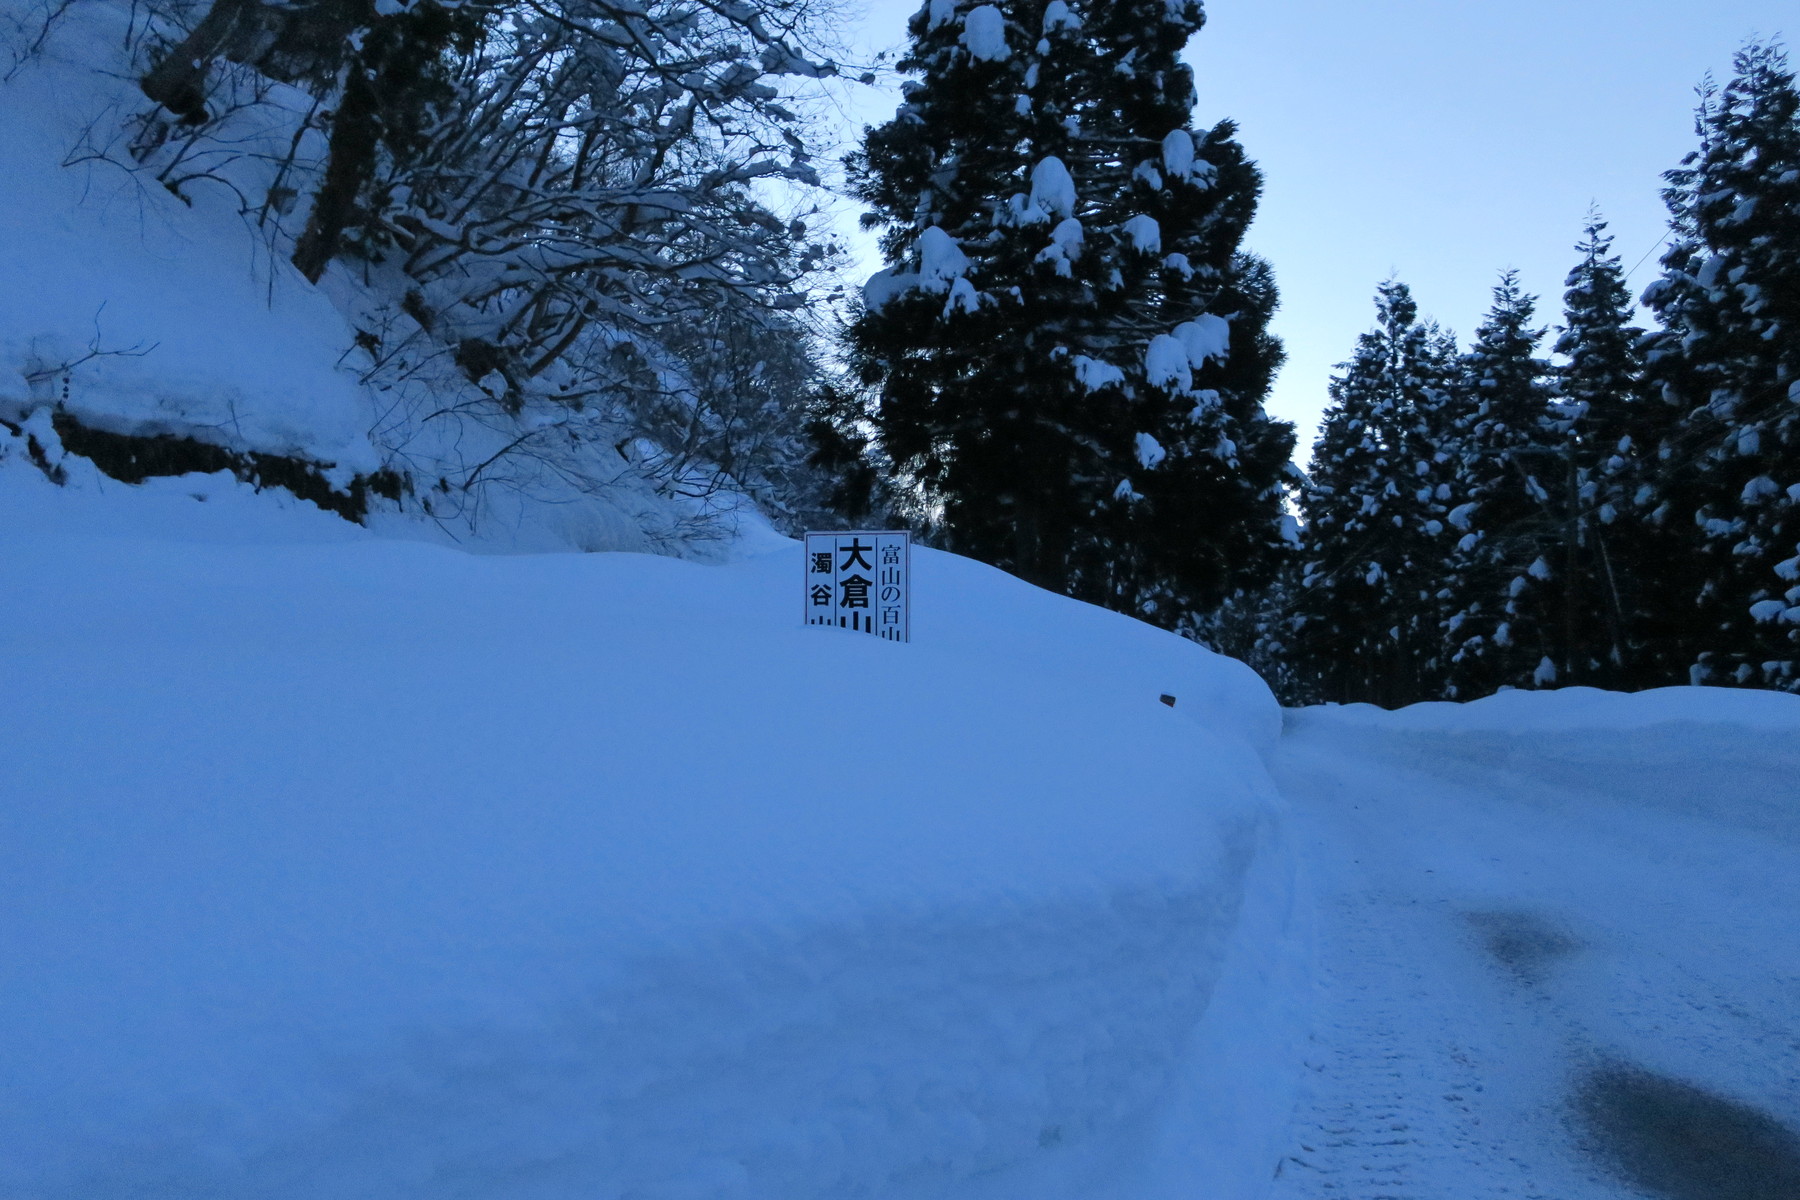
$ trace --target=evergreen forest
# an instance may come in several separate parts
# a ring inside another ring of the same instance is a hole
[[[978,18],[934,2],[914,20],[908,101],[891,123],[870,131],[854,174],[888,256],[849,337],[875,440],[927,510],[943,543],[1050,587],[1187,633],[1254,664],[1289,703],[1371,702],[1387,706],[1576,684],[1631,690],[1680,683],[1800,689],[1800,96],[1779,43],[1745,45],[1724,85],[1701,88],[1694,151],[1664,176],[1670,235],[1642,302],[1652,320],[1646,330],[1601,213],[1587,215],[1557,313],[1545,313],[1511,270],[1498,277],[1489,311],[1466,346],[1426,316],[1402,280],[1378,284],[1373,325],[1339,366],[1308,470],[1289,465],[1292,431],[1261,408],[1282,352],[1266,329],[1277,296],[1271,268],[1240,245],[1262,183],[1230,124],[1190,129],[1191,79],[1174,54],[1203,21],[1198,5],[1046,3],[985,10],[1030,51],[993,53]]]

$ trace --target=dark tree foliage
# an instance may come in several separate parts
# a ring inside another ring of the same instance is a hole
[[[940,511],[948,545],[1055,589],[1178,628],[1219,601],[1232,585],[1267,577],[1284,546],[1281,498],[1293,434],[1261,409],[1281,349],[1266,328],[1277,297],[1268,267],[1240,249],[1261,184],[1227,122],[1200,134],[1189,128],[1193,81],[1178,53],[1203,22],[1200,5],[1159,0],[1020,0],[997,6],[933,0],[912,20],[906,101],[893,120],[869,133],[852,167],[858,195],[872,206],[890,268],[871,280],[850,340],[863,380],[877,393],[873,419],[890,459]]]
[[[1233,649],[1257,660],[1293,701],[1473,698],[1501,689],[1593,684],[1631,689],[1688,682],[1800,688],[1800,206],[1800,94],[1779,46],[1752,42],[1738,56],[1726,85],[1703,84],[1696,126],[1700,147],[1665,177],[1673,240],[1645,297],[1660,326],[1648,335],[1632,326],[1633,305],[1603,220],[1591,215],[1566,284],[1555,366],[1540,358],[1534,301],[1508,271],[1470,349],[1432,391],[1410,299],[1395,283],[1381,289],[1378,323],[1337,377],[1304,499],[1303,572],[1265,591],[1239,593],[1214,625]]]
[[[1432,322],[1420,322],[1415,301],[1406,285],[1390,280],[1377,290],[1377,326],[1360,337],[1354,358],[1339,366],[1302,500],[1305,520],[1300,585],[1289,590],[1293,616],[1288,645],[1297,697],[1397,705],[1438,696],[1444,684],[1441,577],[1454,540],[1445,523],[1451,507],[1450,460],[1441,452],[1453,415],[1456,356],[1453,341]]]
[[[1533,325],[1536,300],[1520,288],[1516,272],[1506,270],[1494,290],[1494,301],[1462,363],[1463,413],[1446,447],[1452,467],[1450,524],[1462,534],[1446,576],[1451,695],[1464,698],[1486,694],[1501,686],[1541,686],[1556,680],[1550,613],[1542,584],[1555,577],[1555,545],[1561,529],[1551,491],[1563,487],[1566,460],[1551,409],[1550,365],[1536,354],[1547,330]]]
[[[1681,618],[1671,630],[1697,681],[1800,688],[1800,546],[1800,261],[1800,95],[1782,49],[1774,44],[1751,44],[1736,56],[1733,76],[1723,89],[1705,91],[1696,123],[1702,146],[1665,178],[1676,240],[1663,259],[1664,272],[1643,297],[1663,327],[1647,341],[1649,368],[1663,400],[1675,410],[1674,426],[1659,449],[1661,511],[1670,533],[1665,554],[1677,565],[1665,603]]]
[[[1553,349],[1563,362],[1555,374],[1566,459],[1563,489],[1550,491],[1563,522],[1560,573],[1546,584],[1546,607],[1560,611],[1557,663],[1561,682],[1645,687],[1672,677],[1669,664],[1660,658],[1668,644],[1666,623],[1657,600],[1665,565],[1658,562],[1659,535],[1648,507],[1667,407],[1649,402],[1643,378],[1641,330],[1632,325],[1632,299],[1604,221],[1592,214],[1576,249],[1581,258],[1565,280],[1564,322]]]

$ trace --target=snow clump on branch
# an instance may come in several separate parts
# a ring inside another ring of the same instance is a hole
[[[1178,129],[1170,132],[1162,142],[1162,164],[1164,172],[1170,177],[1187,179],[1202,187],[1209,186],[1217,170],[1212,164],[1197,158],[1192,132],[1184,129]]]
[[[1122,231],[1128,239],[1136,252],[1148,254],[1161,254],[1161,229],[1159,223],[1152,217],[1142,214],[1137,214],[1128,219],[1122,227]]]
[[[1203,367],[1208,359],[1224,362],[1228,355],[1230,335],[1228,319],[1214,314],[1201,314],[1192,321],[1184,322],[1174,329],[1173,334],[1183,345],[1191,366],[1196,369]]]
[[[951,298],[951,307],[964,307],[964,311],[973,311],[978,295],[963,278],[971,263],[953,237],[937,226],[930,226],[921,233],[918,241],[920,268],[917,273],[901,272],[891,267],[875,273],[863,286],[864,309],[877,313],[899,295],[915,288],[935,293],[951,292],[953,283],[963,283],[967,289],[966,302],[960,290]]]
[[[1063,30],[1078,30],[1082,25],[1081,19],[1070,10],[1065,0],[1052,0],[1045,10],[1042,27],[1045,34]]]
[[[1188,353],[1181,341],[1169,334],[1162,334],[1151,340],[1145,354],[1145,366],[1146,378],[1151,385],[1182,393],[1189,392],[1193,386]]]
[[[964,29],[960,40],[974,59],[982,61],[1001,61],[1009,57],[1010,51],[1005,38],[1005,19],[999,8],[992,5],[982,5],[970,11],[964,18]]]
[[[1043,211],[1066,218],[1073,216],[1077,198],[1074,181],[1067,167],[1059,157],[1049,156],[1037,163],[1031,171],[1030,203]]]
[[[1085,237],[1083,225],[1079,220],[1071,217],[1060,222],[1051,232],[1051,243],[1038,254],[1035,261],[1050,263],[1059,276],[1070,277],[1072,273],[1072,261],[1080,257],[1083,249]]]
[[[1125,375],[1122,369],[1112,364],[1084,355],[1076,355],[1072,360],[1077,380],[1086,391],[1095,392],[1111,387],[1124,387]]]

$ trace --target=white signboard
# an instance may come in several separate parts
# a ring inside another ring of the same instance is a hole
[[[831,626],[868,632],[889,640],[904,642],[910,641],[910,536],[909,532],[853,531],[832,533],[809,533],[805,535],[804,608],[806,624]]]

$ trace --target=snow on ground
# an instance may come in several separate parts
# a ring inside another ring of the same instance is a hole
[[[1509,693],[1471,704],[1280,711],[1247,669],[1147,627],[1031,588],[962,558],[918,553],[913,645],[799,624],[797,547],[765,533],[725,567],[628,554],[486,557],[395,539],[219,474],[116,484],[70,458],[59,488],[0,432],[0,1170],[3,1200],[838,1197],[981,1200],[1299,1200],[1312,1197],[1792,1200],[1800,1191],[1800,698],[1738,690]]]
[[[1800,958],[1800,698],[1772,693],[1674,688],[1627,696],[1582,689],[1501,695],[1466,705],[1421,705],[1389,714],[1363,705],[1293,712],[1276,764],[1317,908],[1318,977],[1303,1099],[1276,1197],[1672,1197],[1676,1200],[1775,1200],[1800,1195]]]
[[[0,464],[0,932],[0,1195],[10,1200],[206,1197],[1072,1197],[1237,1194],[1270,1171],[1288,1097],[1293,894],[1275,795],[1257,750],[1272,750],[1280,714],[1253,675],[1196,647],[945,554],[918,554],[913,645],[799,624],[799,550],[773,537],[722,568],[627,554],[491,558],[376,537],[310,507],[209,476],[56,489],[16,454]]]
[[[426,417],[472,387],[446,370],[407,400],[347,370],[361,302],[341,278],[332,299],[300,282],[223,187],[190,180],[187,205],[124,166],[135,93],[121,53],[130,6],[75,5],[0,95],[0,420],[0,508],[0,1200],[659,1200],[838,1197],[1149,1200],[1535,1196],[1796,1200],[1800,1173],[1800,698],[1736,691],[1509,693],[1468,704],[1281,712],[1248,669],[1143,625],[1044,593],[960,558],[919,553],[912,646],[799,624],[797,549],[751,512],[697,513],[637,481],[577,494],[522,474],[444,521],[381,510],[367,529],[219,473],[118,484],[58,447],[50,406],[114,433],[177,434],[364,471],[400,461],[427,479],[511,443],[518,429]],[[736,556],[726,567],[622,554],[478,558],[420,538],[490,550],[653,549]],[[960,252],[927,236],[921,275],[871,281],[871,302],[912,284],[949,290]],[[1069,215],[1068,172],[1046,158],[1019,219]],[[284,138],[279,107],[249,110],[243,145]],[[985,7],[965,27],[973,53],[1006,48]],[[1163,144],[1170,175],[1197,166],[1181,131]],[[1174,331],[1196,366],[1219,329]],[[1114,367],[1076,362],[1091,389]]]

